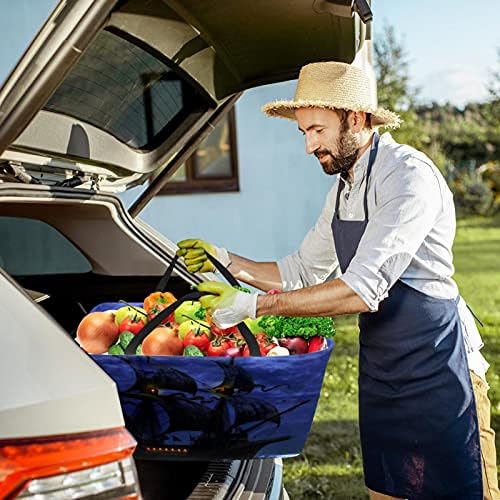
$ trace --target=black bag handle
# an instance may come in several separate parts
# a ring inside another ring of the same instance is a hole
[[[230,285],[235,286],[240,286],[240,284],[227,268],[223,266],[221,262],[209,253],[207,251],[207,256],[214,266],[222,275]]]
[[[189,300],[197,300],[203,295],[199,292],[192,292],[184,296],[171,304],[163,310],[144,326],[134,337],[125,349],[125,354],[135,354],[137,348],[145,338],[151,332],[162,323],[162,321],[175,311],[180,304]]]
[[[163,292],[167,289],[166,288],[171,276],[178,259],[178,256],[174,254],[174,256],[171,261],[162,277],[158,283],[156,287],[152,292],[159,291]]]
[[[135,354],[137,347],[141,344],[145,337],[157,327],[185,301],[194,301],[207,294],[196,291],[187,294],[173,303],[163,310],[142,328],[134,337],[125,350],[125,355]],[[244,322],[240,322],[237,327],[243,337],[249,348],[249,352],[251,356],[261,356],[259,346],[255,337]],[[240,286],[239,282],[234,277],[216,258],[207,253],[208,258],[232,286]],[[163,292],[166,287],[178,257],[175,255],[157,286],[163,285],[163,288],[158,289]]]

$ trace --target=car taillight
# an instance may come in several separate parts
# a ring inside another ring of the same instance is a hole
[[[140,495],[136,475],[135,466],[131,457],[136,445],[135,439],[123,428],[92,432],[30,439],[26,438],[6,441],[0,441],[0,498],[35,498],[39,500],[65,498],[76,498],[83,499],[96,496],[108,499],[139,499]]]

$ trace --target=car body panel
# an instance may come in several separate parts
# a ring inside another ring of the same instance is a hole
[[[94,363],[62,329],[0,270],[0,316],[2,320],[2,359],[0,369],[0,439],[67,434],[123,426],[124,424],[115,384],[106,374],[96,368]]]

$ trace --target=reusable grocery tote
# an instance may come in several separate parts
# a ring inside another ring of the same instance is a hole
[[[197,357],[175,356],[128,356],[94,355],[94,359],[117,384],[126,426],[138,442],[137,454],[189,459],[286,457],[298,454],[303,448],[313,420],[327,363],[333,348],[333,342],[329,340],[327,349],[313,353],[276,357]]]

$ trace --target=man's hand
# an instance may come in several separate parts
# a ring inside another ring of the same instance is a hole
[[[207,253],[218,259],[226,268],[231,262],[227,250],[222,248],[218,248],[211,244],[200,239],[186,239],[181,241],[177,244],[179,248],[176,253],[177,256],[184,258],[185,265],[188,271],[192,273],[201,272],[201,273],[210,272],[215,272],[215,267],[209,259],[208,261]]]
[[[208,293],[199,299],[203,307],[209,310],[212,315],[213,322],[220,328],[228,328],[237,324],[248,318],[255,319],[258,294],[241,292],[230,285],[220,282],[203,282],[196,286],[197,291]]]

